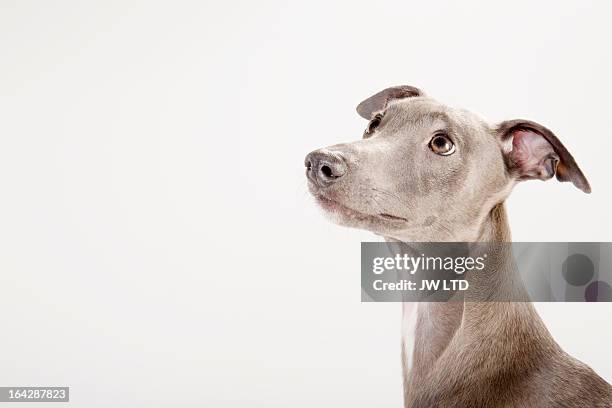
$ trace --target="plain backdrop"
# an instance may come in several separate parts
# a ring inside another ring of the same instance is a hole
[[[400,84],[416,85],[443,102],[475,111],[494,121],[524,116],[552,128],[575,157],[593,186],[591,196],[557,181],[522,183],[507,202],[514,241],[612,241],[609,127],[612,61],[612,5],[608,2],[343,1],[39,2],[2,0],[0,10],[0,386],[70,385],[72,407],[363,407],[401,406],[400,304],[360,303],[359,242],[378,239],[373,234],[332,226],[321,215],[306,191],[302,158],[312,149],[359,138],[366,124],[354,111],[358,102],[385,87]],[[539,304],[538,309],[556,339],[567,350],[612,382],[612,304]]]

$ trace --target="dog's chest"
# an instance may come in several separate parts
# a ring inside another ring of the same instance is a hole
[[[414,352],[416,340],[416,331],[419,303],[403,303],[402,330],[402,352],[404,356],[404,367],[407,371],[411,370],[414,363]]]

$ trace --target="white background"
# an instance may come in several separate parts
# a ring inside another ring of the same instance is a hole
[[[302,157],[315,148],[359,138],[366,123],[353,111],[357,103],[386,86],[411,83],[448,104],[469,108],[495,121],[519,117],[534,119],[556,131],[591,181],[594,193],[587,196],[567,183],[531,182],[517,186],[508,204],[513,236],[516,241],[612,241],[609,120],[612,62],[611,6],[605,2],[330,2],[149,2],[34,2],[2,0],[0,10],[0,385],[70,385],[73,407],[226,407],[397,406],[401,405],[400,304],[361,304],[359,284],[359,244],[376,236],[328,224],[306,193]],[[611,304],[548,304],[537,306],[557,341],[612,382]]]

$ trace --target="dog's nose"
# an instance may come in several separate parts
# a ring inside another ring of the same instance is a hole
[[[330,151],[322,150],[318,150],[308,154],[305,159],[306,173],[307,177],[312,181],[322,187],[327,186],[335,182],[343,176],[346,172],[347,166],[343,158],[338,154]]]

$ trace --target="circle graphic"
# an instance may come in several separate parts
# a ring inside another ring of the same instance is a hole
[[[562,274],[565,280],[570,284],[576,286],[583,286],[592,280],[594,276],[594,265],[590,258],[583,254],[574,254],[569,256],[562,264]]]

